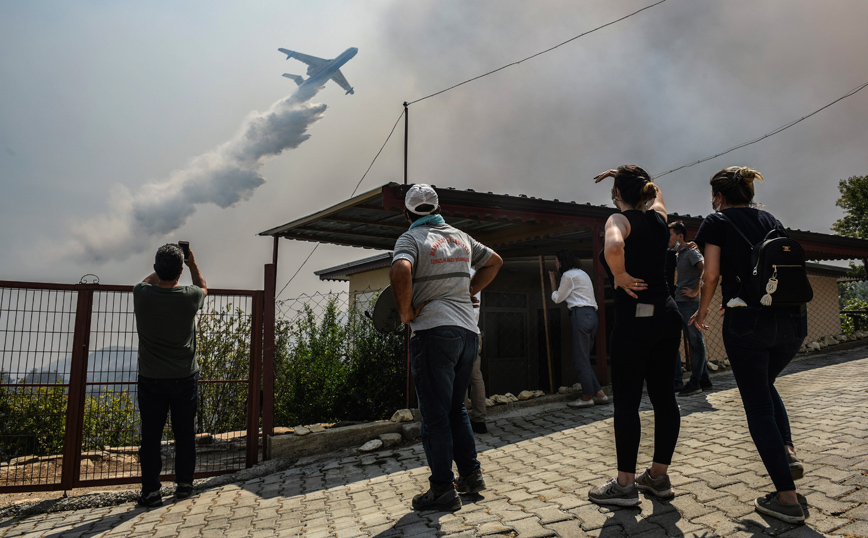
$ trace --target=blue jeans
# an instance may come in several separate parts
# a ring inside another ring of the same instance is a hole
[[[453,488],[452,463],[454,459],[460,476],[465,476],[480,469],[474,437],[464,402],[477,353],[478,334],[458,326],[442,326],[426,330],[416,331],[410,342],[411,369],[418,397],[422,419],[421,430],[422,443],[431,472],[429,480],[435,492],[441,493]]]
[[[693,358],[691,375],[689,383],[696,385],[710,383],[706,359],[706,353],[703,336],[700,330],[694,325],[688,323],[693,314],[698,310],[699,302],[676,302],[680,314],[684,322],[689,344]],[[682,379],[680,345],[677,357],[677,372],[676,379]]]
[[[598,317],[595,309],[589,306],[573,308],[570,312],[573,342],[572,358],[574,367],[578,375],[583,395],[594,395],[602,388],[591,366],[589,358],[598,326]]]
[[[788,464],[785,445],[793,446],[789,422],[785,407],[774,385],[775,380],[796,354],[807,333],[807,315],[784,309],[743,308],[726,309],[723,327],[723,341],[742,400],[751,436],[768,473],[778,491],[792,491],[795,487]]]
[[[177,379],[160,379],[138,376],[138,402],[141,418],[141,436],[140,459],[142,474],[142,493],[146,495],[161,488],[159,478],[162,468],[161,446],[163,431],[170,411],[175,450],[175,466],[176,482],[192,484],[196,458],[195,447],[195,418],[198,400],[198,372],[190,377]]]

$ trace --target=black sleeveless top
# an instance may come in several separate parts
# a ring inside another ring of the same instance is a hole
[[[639,299],[631,298],[623,289],[619,288],[614,293],[615,312],[634,317],[637,303],[655,304],[655,318],[668,309],[666,304],[670,296],[666,278],[666,260],[670,235],[668,227],[661,214],[656,211],[627,210],[621,214],[629,220],[631,228],[630,233],[625,240],[625,268],[628,274],[638,279],[642,279],[648,286],[645,290],[635,292]],[[604,255],[604,251],[600,251],[599,258],[614,288],[614,279]]]

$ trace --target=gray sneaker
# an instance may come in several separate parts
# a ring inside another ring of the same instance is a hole
[[[660,476],[656,478],[652,478],[650,472],[650,468],[646,468],[636,479],[636,487],[640,490],[649,492],[657,497],[665,499],[673,498],[675,495],[669,479],[668,474]]]
[[[619,486],[616,478],[612,478],[603,485],[589,490],[589,501],[599,504],[608,504],[622,506],[638,506],[641,502],[636,484],[632,483],[626,486]]]
[[[777,492],[767,494],[765,497],[760,497],[755,500],[755,505],[756,511],[788,523],[795,524],[799,524],[804,523],[805,519],[804,511],[799,503],[793,504],[784,504],[779,501]]]
[[[799,461],[795,455],[788,452],[787,457],[790,471],[794,480],[798,480],[804,477],[804,468],[803,464]]]

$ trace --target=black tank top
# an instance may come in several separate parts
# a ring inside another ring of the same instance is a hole
[[[655,304],[655,317],[662,314],[670,297],[665,274],[669,235],[669,229],[662,216],[656,211],[627,210],[621,214],[629,220],[631,228],[629,235],[625,240],[625,268],[628,274],[644,281],[648,286],[646,290],[636,292],[638,299],[631,298],[621,287],[614,291],[615,311],[634,316],[637,303]],[[614,279],[602,250],[599,255],[600,260],[614,287]]]

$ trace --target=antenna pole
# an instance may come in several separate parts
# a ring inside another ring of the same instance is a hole
[[[405,101],[403,104],[404,108],[405,127],[404,148],[404,185],[406,186],[408,183],[408,136],[409,118],[408,114],[409,110],[409,103]]]

